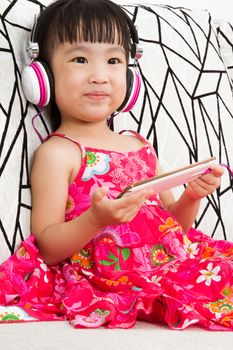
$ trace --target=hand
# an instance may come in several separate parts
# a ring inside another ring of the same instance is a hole
[[[139,210],[143,205],[146,200],[153,194],[153,190],[149,189],[145,189],[135,192],[130,193],[118,199],[108,199],[106,196],[108,192],[108,188],[102,187],[94,191],[92,196],[91,203],[91,208],[89,209],[92,213],[94,215],[97,226],[104,227],[110,225],[116,225],[124,223],[129,222],[134,218]]]
[[[215,191],[220,185],[220,179],[224,172],[224,168],[223,167],[219,165],[220,166],[214,166],[209,174],[205,174],[197,178],[196,180],[189,183],[185,191],[186,194],[191,198],[195,200],[198,199],[205,197]]]

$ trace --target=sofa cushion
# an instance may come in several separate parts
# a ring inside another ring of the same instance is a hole
[[[167,171],[189,163],[202,160],[214,155],[220,163],[233,164],[233,140],[232,136],[233,120],[232,82],[230,78],[230,52],[232,61],[232,31],[226,31],[224,22],[216,24],[207,10],[199,11],[162,5],[151,5],[138,7],[130,6],[126,9],[136,20],[140,38],[144,48],[144,54],[140,62],[140,68],[143,78],[143,86],[139,100],[134,109],[130,112],[130,116],[120,115],[115,118],[115,126],[116,130],[123,128],[137,130],[144,136],[150,139],[156,149],[163,169]],[[232,180],[226,170],[220,189],[215,193],[202,201],[201,209],[196,222],[196,227],[218,239],[233,239],[232,225],[233,221],[231,213],[233,205]],[[177,198],[184,188],[180,187],[172,190]],[[220,37],[222,27],[225,37],[225,41]],[[225,59],[227,55],[228,61],[227,70]],[[219,50],[224,47],[224,54]]]
[[[222,19],[216,19],[213,24],[216,30],[219,45],[220,49],[220,53],[231,80],[231,84],[233,85],[233,27],[229,22],[225,21]]]
[[[193,11],[188,9],[159,5],[142,6],[130,5],[124,7],[129,15],[133,17],[138,27],[140,38],[144,48],[144,54],[140,62],[140,69],[143,79],[142,88],[138,103],[130,113],[120,114],[114,120],[115,129],[133,129],[139,132],[153,143],[159,156],[162,167],[167,170],[215,155],[220,162],[233,164],[233,142],[231,132],[233,128],[233,109],[231,84],[219,48],[216,31],[212,25],[212,20],[208,11]],[[30,234],[30,211],[31,207],[30,186],[30,168],[35,149],[40,145],[40,141],[32,125],[32,118],[39,110],[25,100],[20,83],[20,75],[27,62],[26,45],[34,19],[34,15],[39,13],[40,9],[49,4],[52,0],[20,0],[12,2],[1,0],[0,5],[1,20],[0,27],[0,60],[1,64],[0,75],[1,86],[0,103],[1,174],[0,187],[1,198],[0,211],[0,261],[4,260],[13,252],[20,241]],[[220,190],[204,200],[195,225],[208,234],[221,239],[233,239],[233,218],[231,214],[233,203],[232,183],[225,173]],[[45,111],[36,120],[36,127],[44,138],[50,130]],[[175,188],[174,193],[176,197],[181,193],[182,188]]]

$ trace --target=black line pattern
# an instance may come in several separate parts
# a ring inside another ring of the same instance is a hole
[[[218,41],[223,61],[226,67],[231,80],[232,85],[233,83],[233,27],[230,23],[218,20],[219,21],[216,20],[214,24],[215,24],[216,29],[218,37]]]
[[[140,38],[144,48],[144,55],[140,62],[140,69],[143,79],[143,85],[139,100],[135,108],[129,114],[117,116],[114,121],[114,129],[135,129],[150,140],[156,149],[163,168],[167,170],[215,155],[221,162],[233,165],[233,143],[232,139],[233,121],[232,85],[233,57],[233,29],[231,25],[215,24],[208,11],[192,11],[188,9],[162,5],[141,6],[131,5],[124,7],[138,26]],[[34,17],[33,16],[52,0],[0,0],[0,79],[1,83],[0,106],[0,150],[1,154],[0,169],[1,178],[0,185],[1,200],[0,209],[0,260],[7,258],[15,249],[19,242],[29,234],[31,201],[30,192],[30,168],[33,154],[40,142],[32,126],[32,118],[38,111],[35,107],[26,102],[20,86],[20,73],[27,60],[25,49]],[[219,239],[233,239],[233,200],[232,181],[226,173],[218,191],[203,201],[199,215],[196,221],[196,227]],[[37,120],[37,128],[44,137],[49,133],[49,127],[45,112]],[[179,195],[181,189],[174,189],[175,196]]]

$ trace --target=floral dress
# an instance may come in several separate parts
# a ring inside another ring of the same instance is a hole
[[[186,235],[170,212],[164,209],[156,193],[146,202],[132,221],[126,224],[105,227],[84,248],[62,263],[54,266],[47,266],[39,254],[33,234],[23,242],[14,255],[0,266],[0,322],[60,320],[69,320],[76,328],[105,326],[109,328],[128,328],[134,326],[137,319],[155,323],[164,323],[173,329],[183,329],[193,324],[197,324],[212,330],[233,330],[233,243],[213,239],[199,231],[191,228]],[[156,175],[157,158],[153,148],[146,140],[136,134],[143,142],[141,150],[124,153],[82,146],[73,140],[81,150],[82,156],[81,167],[73,183],[69,186],[65,219],[69,221],[80,215],[89,208],[91,195],[96,188],[104,185],[109,187],[110,198],[116,198],[125,187],[133,182]],[[61,134],[51,134],[54,136],[68,138]]]

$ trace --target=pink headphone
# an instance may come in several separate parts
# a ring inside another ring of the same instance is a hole
[[[32,40],[28,44],[27,50],[30,56],[30,62],[24,69],[21,76],[22,89],[27,100],[33,104],[42,107],[46,106],[54,97],[54,81],[52,73],[47,63],[41,60],[36,60],[39,54],[39,48],[38,43],[32,41],[35,30],[35,24],[32,31]],[[127,112],[131,110],[135,104],[138,98],[141,86],[141,76],[138,69],[138,61],[141,57],[143,52],[142,47],[140,46],[136,27],[132,23],[129,18],[129,29],[130,27],[132,41],[131,56],[134,60],[133,66],[127,68],[127,87],[125,99],[116,112]]]

